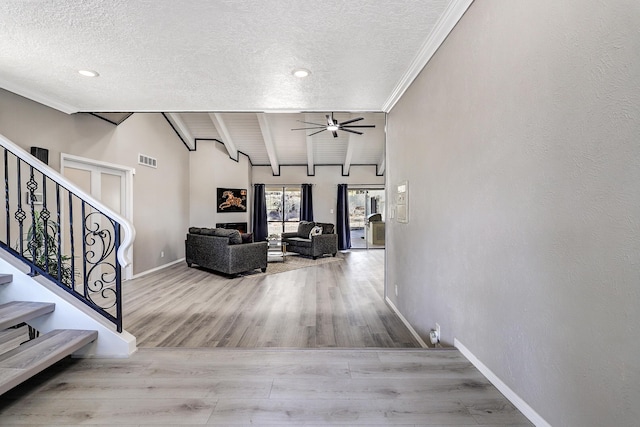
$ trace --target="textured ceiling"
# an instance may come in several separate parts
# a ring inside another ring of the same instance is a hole
[[[46,96],[79,111],[217,111],[309,110],[379,111],[427,39],[448,4],[448,0],[324,0],[320,2],[297,0],[179,0],[111,0],[107,1],[47,0],[38,1],[2,0],[0,4],[0,82]],[[312,71],[310,78],[299,80],[290,74],[295,67],[305,67]],[[85,78],[77,74],[78,69],[91,69],[100,72],[100,78]]]
[[[224,142],[231,154],[234,150],[210,112],[252,112],[252,116],[219,116],[229,125],[227,138],[259,164],[308,164],[321,162],[382,165],[384,160],[371,161],[371,151],[348,146],[350,138],[327,139],[324,133],[307,140],[303,132],[290,132],[306,114],[277,118],[272,114],[260,123],[260,112],[344,112],[347,116],[384,111],[425,63],[417,64],[435,50],[472,0],[325,0],[318,2],[303,0],[1,0],[0,5],[0,87],[65,112],[135,112],[150,111],[179,113],[187,139],[216,138]],[[366,130],[371,142],[377,136],[375,153],[384,157],[384,128],[379,124],[375,130]],[[304,80],[292,76],[293,68],[305,67],[313,73]],[[80,69],[96,70],[101,76],[92,79],[77,74]],[[313,146],[314,141],[324,141],[326,146]],[[263,139],[274,133],[271,144]],[[383,124],[384,118],[369,118]]]

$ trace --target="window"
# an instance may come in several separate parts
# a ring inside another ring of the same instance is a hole
[[[269,235],[275,235],[279,236],[284,232],[293,232],[297,231],[299,220],[300,222],[300,205],[301,191],[299,187],[265,187],[265,194],[267,210],[268,231]]]

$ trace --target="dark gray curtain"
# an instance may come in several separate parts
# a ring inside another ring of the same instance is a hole
[[[267,240],[268,231],[265,190],[265,184],[254,184],[253,222],[253,233],[254,241],[263,241]]]
[[[337,201],[337,206],[336,229],[338,236],[338,249],[341,250],[351,249],[351,243],[349,217],[348,194],[347,184],[338,184]]]
[[[305,221],[313,221],[313,212],[312,189],[312,184],[301,184],[301,199],[300,216],[300,220]]]

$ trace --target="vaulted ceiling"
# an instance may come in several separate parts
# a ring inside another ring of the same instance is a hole
[[[355,164],[376,165],[379,174],[384,171],[385,115],[402,94],[473,0],[324,0],[320,2],[297,0],[113,0],[107,1],[45,0],[41,1],[3,0],[0,7],[0,87],[67,113],[162,112],[189,148],[197,150],[197,140],[215,139],[224,143],[232,159],[245,153],[254,165],[270,165],[275,172],[281,165],[307,165],[311,174],[315,164],[342,164],[344,170]],[[362,124],[374,124],[375,128],[359,129],[363,135],[339,131],[336,139],[328,131],[309,137],[310,132],[290,130],[306,126],[298,121],[326,123],[325,115],[335,111],[339,122],[363,116]],[[300,67],[312,73],[306,78],[295,77],[291,72]],[[84,77],[78,70],[96,70],[98,77]]]

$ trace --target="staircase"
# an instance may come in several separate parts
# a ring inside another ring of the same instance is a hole
[[[16,386],[97,339],[98,331],[83,330],[57,329],[26,342],[10,350],[0,354],[0,395]],[[0,305],[0,340],[15,340],[16,334],[11,328],[39,317],[47,315],[55,310],[55,304],[51,303],[24,301],[12,301]],[[0,274],[0,286],[10,283],[12,279],[11,275]]]

